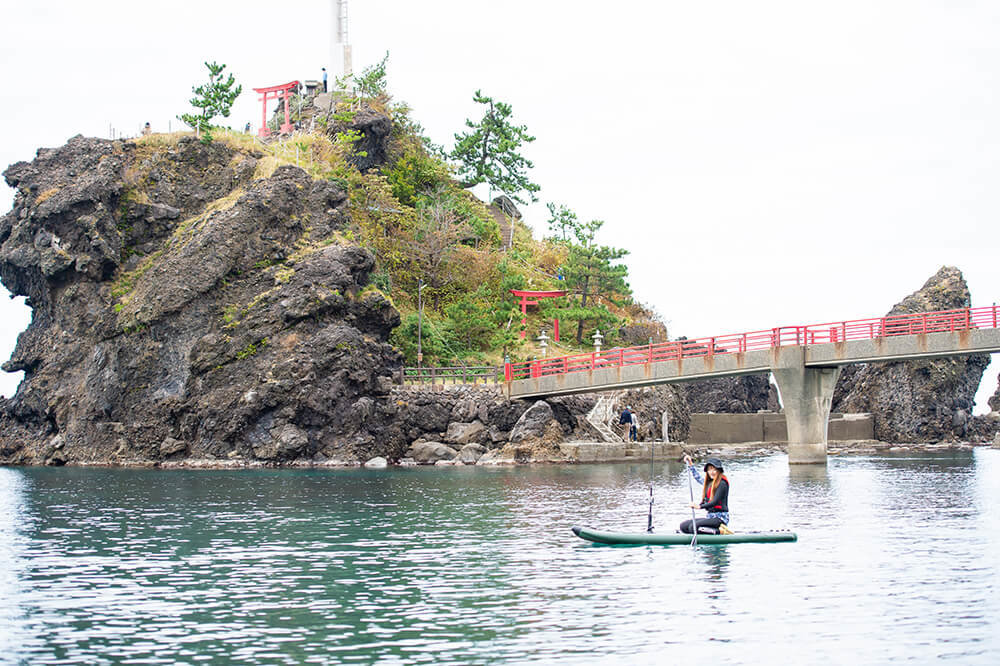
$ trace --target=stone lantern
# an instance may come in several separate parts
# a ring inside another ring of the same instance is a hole
[[[604,337],[598,329],[592,337],[595,350],[595,353],[599,354],[600,353]]]
[[[550,338],[546,335],[544,329],[540,332],[540,336],[538,338],[539,345],[541,349],[541,354],[544,359],[547,355],[548,342]]]

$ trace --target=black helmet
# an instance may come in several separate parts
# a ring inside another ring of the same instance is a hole
[[[719,472],[723,472],[723,466],[721,461],[717,458],[712,457],[708,458],[703,469],[703,471],[707,473],[707,470],[709,466],[715,467]]]

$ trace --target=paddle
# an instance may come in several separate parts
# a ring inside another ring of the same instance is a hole
[[[693,536],[691,544],[693,546],[697,546],[697,533],[696,516],[694,506],[691,507],[692,517],[692,530]],[[687,465],[686,466],[685,472],[688,478],[690,499],[691,504],[693,504],[693,489],[692,476]]]
[[[654,500],[653,491],[654,460],[655,447],[653,442],[650,442],[651,454],[650,483],[650,496],[648,520],[647,531],[649,533],[653,533],[652,512]]]

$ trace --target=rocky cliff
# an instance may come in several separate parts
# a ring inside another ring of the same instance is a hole
[[[26,373],[15,397],[0,403],[0,464],[210,464],[357,463],[377,455],[398,461],[418,442],[490,448],[599,437],[586,420],[597,396],[569,396],[534,404],[505,400],[495,388],[434,391],[391,387],[402,360],[387,340],[400,316],[382,293],[369,284],[373,256],[352,242],[349,200],[342,180],[313,177],[295,166],[280,166],[245,142],[217,140],[206,146],[191,138],[162,137],[131,143],[76,137],[60,148],[40,150],[34,161],[12,165],[3,175],[16,192],[13,209],[0,220],[0,279],[12,293],[26,296],[34,317],[4,369]],[[646,409],[645,438],[659,437],[659,413],[669,406],[674,437],[686,435],[687,411],[676,389],[665,387],[631,396]]]
[[[873,414],[876,439],[889,442],[930,442],[966,438],[975,394],[990,358],[988,354],[942,359],[847,366],[843,369],[835,391],[832,412],[869,412]],[[960,271],[953,267],[943,267],[918,290],[893,307],[886,316],[967,307],[971,301],[968,287]]]
[[[988,400],[988,404],[992,412],[1000,412],[1000,380],[998,380],[998,384],[997,388],[992,396]]]
[[[40,150],[35,160],[12,165],[3,175],[16,192],[13,209],[0,219],[0,280],[14,294],[26,296],[34,315],[4,370],[25,372],[15,397],[0,402],[0,464],[153,464],[194,460],[200,464],[356,463],[377,455],[396,461],[413,450],[413,442],[476,449],[470,456],[511,445],[524,449],[566,440],[599,438],[586,419],[597,396],[571,396],[533,404],[505,401],[495,389],[445,392],[391,388],[402,358],[387,341],[400,316],[383,293],[370,284],[373,256],[352,242],[354,229],[344,180],[284,165],[246,141],[216,141],[206,146],[193,139],[168,136],[130,143],[75,137],[61,148]],[[888,441],[929,441],[958,436],[990,427],[967,419],[987,356],[845,368],[833,410],[874,412],[877,436]],[[755,411],[772,405],[773,393],[764,376],[710,381],[684,388],[666,386],[625,392],[617,398],[616,411],[630,403],[639,413],[642,440],[660,439],[662,411],[669,411],[671,440],[686,438],[690,411]],[[968,290],[958,270],[945,268],[890,313],[957,308],[968,302]]]
[[[353,460],[373,452],[398,455],[373,426],[400,359],[386,340],[399,315],[379,291],[366,287],[373,260],[366,251],[344,242],[338,233],[345,223],[346,193],[335,181],[314,179],[298,168],[260,169],[259,154],[216,142],[208,146],[185,137],[163,147],[76,137],[60,149],[40,150],[34,162],[13,164],[3,175],[17,191],[13,209],[0,220],[0,278],[11,293],[27,296],[34,317],[4,369],[26,373],[16,396],[4,402],[0,423],[0,461],[22,463],[119,463],[187,457],[222,460]]]
[[[691,413],[755,413],[760,410],[766,410],[771,408],[770,400],[773,389],[770,383],[769,374],[762,374],[709,379],[683,384],[683,390]]]

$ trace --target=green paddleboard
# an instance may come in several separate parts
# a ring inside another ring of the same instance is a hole
[[[584,527],[575,526],[571,528],[575,535],[585,540],[596,543],[614,545],[691,545],[693,535],[680,533],[628,533],[604,532]],[[797,541],[797,534],[787,531],[739,532],[731,535],[697,534],[697,544],[712,545],[738,543],[764,543],[793,542]]]

